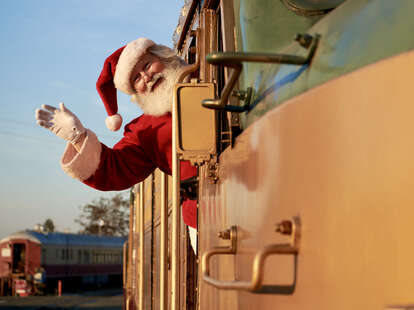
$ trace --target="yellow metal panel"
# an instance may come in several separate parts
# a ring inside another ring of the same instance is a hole
[[[214,98],[215,94],[214,83],[197,83],[193,80],[192,83],[187,83],[177,84],[175,90],[175,97],[174,101],[176,105],[178,114],[177,121],[177,151],[181,156],[179,157],[183,160],[197,161],[209,159],[211,154],[215,154],[216,150],[216,122],[215,111],[203,108],[201,104],[202,100],[208,98]]]

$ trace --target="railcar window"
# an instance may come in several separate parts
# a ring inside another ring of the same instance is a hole
[[[42,251],[42,264],[46,264],[47,262],[47,257],[46,259],[47,252],[45,248],[43,248]]]
[[[84,262],[85,264],[89,264],[90,260],[90,254],[88,250],[84,250]]]

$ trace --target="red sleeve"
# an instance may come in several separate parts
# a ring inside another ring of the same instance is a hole
[[[144,139],[140,138],[141,126],[130,127],[126,125],[124,136],[112,149],[102,144],[102,151],[101,153],[99,167],[91,177],[84,181],[84,183],[96,189],[104,191],[117,190],[124,190],[142,181],[149,175],[150,175],[157,166],[154,162],[151,155],[152,149]]]

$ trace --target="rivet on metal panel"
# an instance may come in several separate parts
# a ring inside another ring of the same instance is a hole
[[[308,34],[303,34],[298,33],[295,37],[295,41],[297,41],[301,46],[305,48],[309,48],[311,45],[314,39],[313,36],[312,36]]]
[[[281,222],[276,224],[276,228],[275,231],[284,235],[291,235],[292,233],[292,222],[288,220],[285,220]]]
[[[229,240],[230,238],[230,229],[225,229],[227,230],[221,231],[218,233],[218,237],[222,239]]]

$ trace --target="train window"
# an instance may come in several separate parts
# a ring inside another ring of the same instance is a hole
[[[82,262],[82,252],[79,248],[78,253],[78,264],[81,264]]]
[[[7,247],[1,249],[1,256],[4,257],[11,257],[11,249],[8,245]]]
[[[85,264],[89,264],[90,260],[90,254],[88,250],[84,250],[83,255],[84,253],[84,262]]]
[[[44,264],[47,264],[47,251],[44,247],[42,250],[42,254],[41,258],[42,256],[42,262],[40,263]]]

